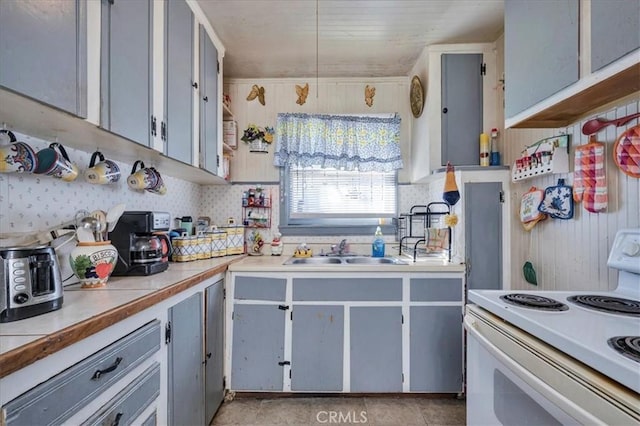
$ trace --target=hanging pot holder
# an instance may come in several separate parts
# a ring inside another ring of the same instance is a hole
[[[545,189],[544,194],[544,198],[538,209],[541,212],[547,214],[551,217],[557,219],[571,219],[573,216],[574,207],[573,192],[573,187],[565,185],[564,179],[559,179],[557,186],[552,186]]]
[[[520,213],[520,220],[522,223],[525,230],[530,231],[539,221],[543,220],[548,216],[538,210],[538,208],[542,201],[544,196],[544,191],[533,186],[529,190],[528,192],[524,193],[521,200]]]

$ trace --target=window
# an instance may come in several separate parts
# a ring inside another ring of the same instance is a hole
[[[396,172],[366,172],[337,170],[332,168],[290,166],[283,169],[282,189],[283,193],[281,209],[281,231],[287,234],[297,234],[294,229],[300,229],[301,233],[307,235],[334,234],[338,227],[341,234],[370,234],[372,228],[380,223],[380,218],[385,219],[384,223],[390,224],[397,211],[397,197]]]
[[[283,113],[278,115],[276,134],[276,151],[274,157],[274,165],[281,167],[281,198],[280,231],[286,235],[349,235],[372,234],[381,219],[389,219],[396,216],[397,206],[396,170],[403,167],[399,144],[400,132],[400,118],[396,113],[383,116],[346,116],[315,114]],[[391,219],[383,222],[390,225]]]

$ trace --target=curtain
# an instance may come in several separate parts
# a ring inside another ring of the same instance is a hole
[[[358,116],[288,113],[280,113],[277,118],[276,135],[276,147],[274,159],[274,166],[296,165],[301,167],[316,166],[351,171],[355,170],[362,171],[391,172],[403,167],[399,142],[400,136],[400,118],[397,114],[392,117],[385,118],[370,116]]]

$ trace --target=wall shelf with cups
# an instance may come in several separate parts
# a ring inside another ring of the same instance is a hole
[[[512,168],[512,182],[524,180],[539,176],[555,173],[565,173],[569,172],[569,135],[560,135],[541,140],[525,148],[522,152],[520,158],[517,158]]]

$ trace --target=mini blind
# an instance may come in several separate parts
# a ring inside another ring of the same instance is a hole
[[[376,218],[394,216],[396,211],[396,172],[370,172],[348,171],[339,170],[317,166],[305,167],[289,166],[289,186],[288,190],[289,212],[289,219],[297,219],[316,218],[321,219],[344,218]]]

